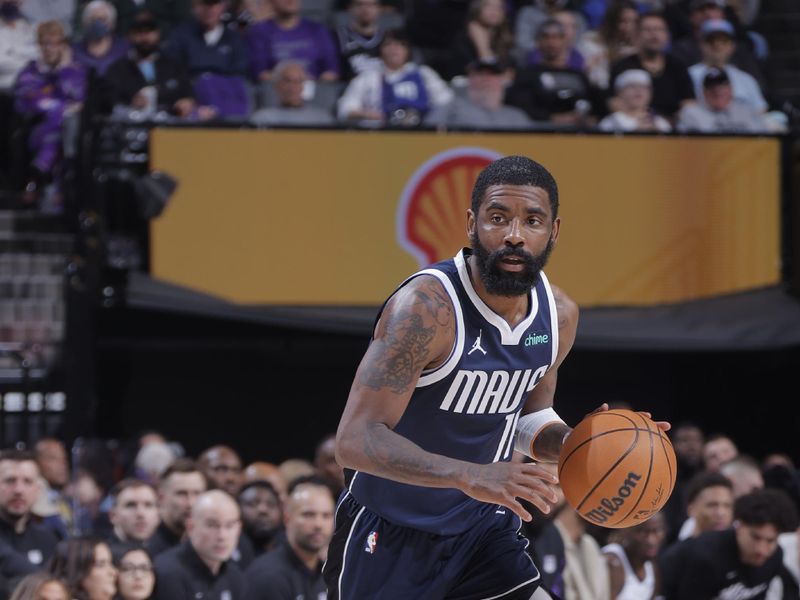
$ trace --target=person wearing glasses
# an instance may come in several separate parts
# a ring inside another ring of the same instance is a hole
[[[131,546],[117,554],[115,562],[118,571],[117,592],[119,600],[147,600],[151,598],[155,587],[155,575],[151,555],[141,547]]]

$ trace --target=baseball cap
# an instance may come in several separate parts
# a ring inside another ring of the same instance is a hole
[[[615,90],[618,91],[629,85],[637,84],[642,85],[651,86],[652,82],[650,74],[646,71],[642,69],[630,69],[622,72],[616,79],[614,85]]]
[[[471,62],[467,66],[467,72],[476,71],[489,71],[496,74],[502,73],[506,71],[506,65],[497,59],[491,58],[493,59],[478,59]]]
[[[727,35],[732,38],[736,36],[732,24],[725,19],[709,19],[702,24],[701,31],[702,37],[705,38],[715,34],[722,33]]]
[[[725,70],[713,67],[706,72],[706,73],[703,79],[702,84],[704,88],[710,88],[722,84],[729,83],[729,78]]]
[[[690,7],[690,11],[699,10],[707,6],[714,6],[721,9],[726,9],[726,0],[692,0]]]

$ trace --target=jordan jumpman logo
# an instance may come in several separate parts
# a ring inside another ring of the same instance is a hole
[[[481,342],[482,330],[479,330],[479,334],[467,355],[471,355],[474,351],[478,350],[484,355],[488,354],[481,346]]]

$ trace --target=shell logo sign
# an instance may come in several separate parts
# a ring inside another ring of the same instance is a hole
[[[487,149],[471,147],[461,147],[440,153],[425,162],[411,176],[401,195],[396,218],[397,236],[400,245],[417,259],[421,268],[452,256],[468,242],[466,231],[466,211],[470,207],[472,187],[480,171],[494,160],[501,157],[500,153]]]

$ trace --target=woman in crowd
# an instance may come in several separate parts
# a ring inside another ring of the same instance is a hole
[[[450,61],[442,75],[447,81],[456,76],[465,74],[467,65],[477,60],[490,60],[505,64],[511,64],[514,45],[514,36],[510,25],[505,3],[501,0],[472,0],[469,10],[466,25],[453,41]]]
[[[70,600],[70,595],[66,584],[60,579],[46,572],[37,572],[26,576],[17,584],[9,600]]]
[[[637,27],[638,15],[636,4],[629,0],[618,0],[609,7],[598,29],[588,31],[581,36],[577,48],[585,60],[585,70],[591,84],[601,89],[607,89],[609,85],[610,65],[620,59],[635,53],[635,36]]]
[[[50,572],[66,581],[74,600],[112,600],[116,593],[117,569],[113,566],[111,551],[106,543],[96,539],[83,537],[64,540],[57,545],[55,554],[50,565]]]
[[[130,45],[126,39],[115,35],[117,12],[113,5],[105,0],[93,0],[84,7],[82,15],[83,38],[73,46],[73,54],[76,61],[81,64],[89,71],[94,70],[95,75],[103,76],[112,63],[126,55]]]
[[[140,547],[131,547],[118,554],[115,558],[115,564],[118,572],[117,587],[119,600],[147,600],[151,597],[155,584],[155,575],[151,556],[146,550]]]

